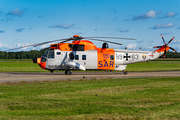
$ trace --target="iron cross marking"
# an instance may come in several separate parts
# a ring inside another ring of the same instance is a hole
[[[128,56],[128,53],[125,54],[127,55],[123,57],[127,59],[126,60],[127,62],[129,57],[130,58],[130,56]]]

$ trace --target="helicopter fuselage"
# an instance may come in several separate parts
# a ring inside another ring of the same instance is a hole
[[[145,51],[125,50],[116,49],[104,48],[98,48],[93,44],[89,41],[79,41],[78,44],[64,44],[64,45],[63,49],[59,49],[63,46],[63,44],[59,45],[51,45],[51,49],[47,50],[45,54],[40,58],[37,59],[37,63],[39,64],[41,68],[52,71],[55,70],[66,70],[70,69],[89,70],[117,70],[124,71],[126,68],[128,64],[151,60],[156,59],[164,53],[162,48],[155,51]],[[82,44],[85,42],[87,44]]]

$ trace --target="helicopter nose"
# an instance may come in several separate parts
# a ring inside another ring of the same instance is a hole
[[[39,58],[37,58],[37,62],[41,68],[46,69],[46,59],[43,57]]]

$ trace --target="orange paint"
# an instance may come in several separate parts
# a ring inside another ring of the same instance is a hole
[[[88,50],[97,49],[97,48],[91,41],[85,40],[81,40],[79,41],[73,41],[72,43],[63,43],[51,44],[50,48],[53,49],[57,49],[57,48],[61,50],[62,51],[72,51],[70,47],[69,46],[70,44],[73,45],[84,45],[84,51]]]
[[[98,59],[97,63],[98,61],[97,65],[98,63],[97,69],[110,70],[114,70],[115,66],[115,54],[114,49],[110,49],[106,48],[106,49],[99,48],[97,49],[98,55]]]
[[[37,58],[37,63],[40,64],[41,60],[41,58]]]
[[[165,45],[163,45],[163,46],[155,51],[156,52],[160,53],[158,52],[164,52],[165,50]],[[170,48],[167,44],[166,49],[167,52]]]
[[[41,58],[37,58],[37,62],[40,67],[46,70],[46,62],[41,62]]]

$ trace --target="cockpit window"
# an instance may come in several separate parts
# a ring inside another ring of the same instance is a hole
[[[47,50],[43,56],[49,58],[54,58],[54,50],[48,49],[50,50]]]
[[[54,50],[50,50],[49,52],[48,50],[48,58],[54,58]]]
[[[46,57],[47,57],[47,56],[49,49],[48,49],[43,56]]]

